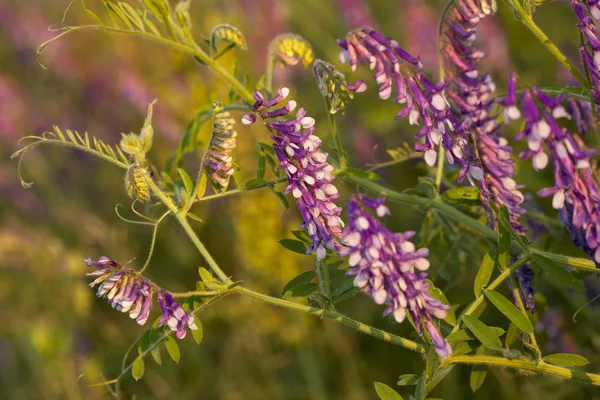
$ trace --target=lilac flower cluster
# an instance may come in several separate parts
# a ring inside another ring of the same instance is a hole
[[[596,263],[600,263],[600,238],[598,228],[600,221],[600,193],[589,158],[595,154],[595,150],[588,149],[579,137],[558,124],[557,119],[571,118],[563,106],[563,96],[549,96],[537,88],[533,87],[523,91],[519,99],[525,123],[524,129],[516,136],[516,140],[527,139],[528,149],[520,153],[519,158],[532,158],[534,170],[543,170],[551,160],[554,170],[554,186],[540,190],[537,194],[542,197],[553,196],[552,205],[555,209],[559,210],[562,224],[570,233],[574,243],[584,250]]]
[[[522,234],[526,230],[517,219],[526,212],[521,205],[525,196],[518,190],[523,186],[517,184],[513,177],[515,172],[514,161],[511,157],[512,150],[507,141],[501,134],[500,129],[492,110],[494,102],[490,97],[495,90],[495,85],[490,74],[480,74],[476,64],[486,56],[483,52],[472,47],[479,22],[488,15],[495,11],[488,3],[459,0],[445,21],[448,27],[444,33],[445,46],[443,50],[453,69],[446,72],[453,84],[446,92],[451,102],[471,124],[472,151],[479,156],[485,179],[478,180],[481,195],[485,198],[492,198],[497,206],[505,205],[509,212],[511,224],[515,231]],[[505,120],[520,118],[520,113],[517,107],[507,103],[504,109]],[[495,216],[485,199],[483,203],[491,223],[495,226]],[[516,77],[509,81],[509,86],[514,86]]]
[[[236,141],[237,133],[234,128],[235,122],[228,111],[224,111],[222,104],[215,102],[213,114],[213,128],[212,135],[203,163],[204,167],[211,178],[215,190],[220,191],[226,191],[231,177],[234,173],[232,152],[236,145]]]
[[[397,322],[402,322],[409,313],[420,335],[424,336],[423,323],[429,334],[438,355],[444,358],[453,352],[449,344],[445,341],[432,321],[432,316],[445,319],[448,306],[433,298],[429,293],[429,283],[426,279],[429,262],[426,257],[430,254],[427,248],[416,249],[413,243],[409,241],[415,232],[393,233],[366,211],[372,209],[380,218],[389,213],[389,209],[384,204],[385,196],[374,200],[359,194],[351,197],[348,201],[348,226],[344,229],[342,239],[346,246],[340,250],[340,255],[349,257],[350,274],[355,276],[354,285],[370,295],[377,304],[389,304],[383,315],[392,314]]]
[[[473,185],[473,179],[478,180],[483,178],[483,172],[473,157],[465,152],[466,141],[464,137],[469,127],[468,122],[464,123],[452,113],[443,93],[446,85],[442,83],[432,84],[420,70],[422,66],[421,62],[400,47],[397,42],[384,36],[370,28],[351,31],[344,40],[338,40],[338,44],[344,49],[340,54],[340,62],[349,63],[353,72],[359,64],[368,64],[370,69],[375,70],[374,78],[379,86],[379,97],[384,100],[390,98],[394,88],[396,92],[395,103],[405,104],[395,118],[400,119],[407,116],[411,125],[417,124],[421,121],[423,126],[414,138],[424,138],[424,143],[417,143],[415,150],[423,152],[427,165],[434,165],[437,158],[437,146],[442,146],[446,151],[447,161],[451,164],[458,163],[461,168],[459,182],[467,177]]]
[[[600,0],[571,0],[571,4],[578,19],[577,25],[588,42],[580,44],[579,48],[581,56],[586,67],[590,72],[594,87],[589,90],[596,103],[600,104],[600,40],[597,30],[595,26],[595,22],[600,22]]]
[[[320,151],[322,141],[315,134],[315,120],[307,115],[306,111],[302,108],[292,115],[297,105],[296,101],[290,100],[280,107],[280,105],[289,94],[289,88],[280,88],[276,96],[267,101],[261,92],[254,93],[256,101],[253,107],[255,113],[243,115],[242,122],[246,125],[256,121],[257,115],[265,122],[274,142],[273,148],[280,163],[280,168],[284,169],[289,183],[285,193],[291,193],[297,201],[304,222],[301,226],[306,229],[313,243],[308,252],[316,251],[319,261],[326,257],[326,248],[334,250],[340,247],[336,239],[340,234],[344,224],[340,217],[342,209],[333,202],[339,197],[337,188],[332,184],[334,177],[331,173],[335,168],[327,162],[328,154]],[[279,118],[288,116],[290,119]]]
[[[94,287],[99,284],[97,297],[105,297],[116,310],[126,313],[140,325],[144,325],[148,319],[152,305],[153,298],[155,294],[160,305],[162,313],[159,324],[161,327],[165,322],[180,340],[186,336],[186,328],[188,327],[192,330],[198,329],[194,322],[194,317],[186,312],[175,301],[170,293],[154,284],[142,276],[138,275],[132,269],[128,269],[108,257],[102,256],[96,262],[89,258],[85,260],[87,266],[97,269],[85,275],[97,277],[89,286]]]

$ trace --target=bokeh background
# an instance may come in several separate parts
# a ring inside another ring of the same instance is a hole
[[[117,143],[121,133],[140,130],[148,103],[156,98],[152,162],[160,167],[171,156],[195,111],[213,100],[226,100],[228,88],[214,75],[187,56],[138,38],[87,32],[71,35],[50,45],[41,57],[45,70],[36,61],[36,47],[54,35],[47,27],[58,26],[69,0],[5,0],[0,3],[0,367],[0,399],[108,399],[106,388],[84,388],[76,382],[95,383],[118,375],[123,354],[142,330],[124,314],[116,313],[88,287],[84,258],[105,255],[139,267],[145,258],[151,238],[150,228],[123,223],[114,213],[115,204],[130,204],[123,187],[122,171],[89,156],[66,149],[46,147],[27,153],[23,167],[24,177],[36,183],[30,190],[20,187],[16,160],[9,160],[21,137],[51,130],[53,125],[87,132],[110,143]],[[191,399],[375,399],[373,380],[394,386],[400,373],[420,373],[424,364],[418,355],[327,321],[273,307],[250,299],[230,296],[200,315],[206,333],[200,347],[189,337],[181,343],[182,357],[178,365],[165,356],[161,367],[148,360],[145,377],[137,383],[130,377],[123,382],[124,398]],[[364,22],[377,27],[420,57],[431,75],[437,73],[436,35],[438,18],[445,4],[440,1],[402,0],[377,1],[343,0],[193,0],[192,11],[195,37],[207,36],[214,25],[227,22],[241,28],[248,40],[248,52],[233,51],[221,60],[227,66],[237,57],[240,70],[257,79],[265,69],[267,46],[278,33],[293,32],[304,36],[313,46],[317,57],[338,64],[336,39]],[[289,252],[277,243],[300,224],[296,209],[284,210],[269,191],[255,191],[194,206],[205,222],[194,225],[206,245],[227,273],[262,292],[279,295],[284,284],[302,271],[313,268],[313,258]],[[511,9],[501,3],[499,14],[481,24],[478,45],[489,52],[484,66],[493,74],[501,92],[509,72],[516,69],[525,83],[546,86],[572,84],[567,73],[515,18]],[[588,371],[600,372],[600,312],[592,303],[572,321],[573,314],[599,287],[594,276],[586,278],[589,293],[568,293],[536,280],[538,305],[534,318],[545,352],[580,352],[591,361]],[[413,142],[414,129],[394,120],[396,105],[378,100],[373,89],[355,100],[338,122],[353,165],[359,167],[390,160],[385,150]],[[541,376],[525,376],[503,369],[492,369],[482,388],[473,396],[468,383],[470,368],[458,366],[431,395],[446,399],[600,399],[598,390]],[[431,274],[453,304],[464,304],[472,299],[472,281],[487,244],[452,223],[448,232],[435,240]],[[202,260],[173,220],[161,227],[148,276],[172,291],[193,289]],[[325,149],[334,151],[324,107],[309,69],[276,70],[275,84],[291,87],[293,97],[316,118]],[[536,21],[565,52],[577,59],[578,31],[568,2],[552,2],[536,9]],[[403,335],[412,335],[409,324],[395,325],[380,316],[383,310],[363,295],[341,304],[339,309],[361,321]],[[254,176],[257,142],[270,140],[264,129],[239,127],[237,158],[246,181]],[[430,173],[419,159],[377,171],[386,184],[400,190],[415,186],[418,177]],[[392,229],[419,231],[425,215],[408,207],[390,204],[393,215],[385,221]],[[580,255],[560,229],[550,227],[537,240],[543,248]],[[533,194],[551,182],[551,171],[536,175],[526,163],[519,165],[518,181],[527,184],[526,192]],[[77,2],[67,18],[73,24],[87,21]],[[508,322],[488,309],[483,318],[506,328]],[[555,221],[558,217],[545,199],[532,206],[546,212]],[[199,154],[189,154],[184,163],[193,176]],[[89,8],[102,14],[101,1],[88,0]],[[373,83],[364,70],[348,78],[364,77],[373,88]],[[339,184],[344,198],[356,188]],[[205,140],[210,132],[204,126],[199,137]],[[398,388],[406,399],[412,388]]]

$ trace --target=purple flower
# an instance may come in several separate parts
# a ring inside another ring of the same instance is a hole
[[[596,29],[594,20],[600,23],[600,10],[598,6],[598,1],[590,0],[570,0],[578,21],[577,25],[580,29],[582,34],[586,41],[579,46],[580,53],[583,61],[590,74],[593,85],[590,92],[595,101],[600,104],[600,39]]]
[[[259,91],[254,94],[256,101],[253,107],[255,112],[265,123],[274,140],[273,148],[280,162],[280,168],[284,169],[289,183],[285,193],[291,193],[297,201],[304,223],[300,226],[306,229],[313,243],[312,247],[308,249],[309,253],[316,250],[317,257],[320,261],[326,257],[326,248],[334,250],[340,247],[336,239],[340,234],[344,224],[340,217],[342,209],[333,202],[339,197],[337,188],[332,184],[334,177],[331,173],[335,168],[327,162],[328,154],[320,151],[322,141],[315,134],[314,119],[306,115],[306,111],[302,107],[293,115],[297,105],[296,101],[290,100],[283,105],[279,104],[289,95],[289,88],[280,88],[276,96],[267,101]],[[255,122],[256,116],[250,113],[242,118],[244,124]],[[281,119],[286,116],[291,119]]]
[[[496,88],[490,74],[480,74],[476,64],[485,57],[485,53],[472,47],[476,37],[476,33],[479,22],[494,11],[484,2],[478,3],[461,0],[456,3],[454,10],[446,20],[447,28],[444,33],[445,44],[443,49],[451,67],[446,73],[452,83],[446,92],[451,102],[463,117],[471,121],[471,136],[470,151],[479,156],[484,179],[477,180],[488,219],[492,226],[496,226],[495,215],[484,198],[490,198],[498,207],[504,205],[508,208],[511,224],[515,231],[522,234],[527,230],[519,222],[518,218],[526,212],[521,205],[525,197],[519,190],[522,186],[517,184],[514,179],[515,168],[511,148],[501,132],[492,109],[494,102],[491,97]],[[520,112],[516,105],[516,75],[512,75],[509,81],[506,98],[498,102],[504,106],[505,121],[520,118]]]
[[[160,288],[144,277],[138,274],[132,269],[124,267],[108,257],[102,256],[96,262],[89,258],[85,260],[87,266],[97,269],[85,275],[97,277],[89,286],[93,287],[99,284],[97,296],[106,298],[113,308],[124,313],[128,312],[130,317],[140,325],[144,325],[148,319],[152,305],[153,297],[155,292],[162,311],[159,327],[166,322],[171,329],[176,332],[177,337],[181,339],[185,337],[185,330],[186,326],[193,330],[198,329],[194,322],[194,318],[182,309],[168,292]]]
[[[598,233],[600,206],[600,192],[595,178],[594,169],[589,159],[596,151],[587,148],[582,140],[576,134],[572,134],[558,125],[557,119],[571,117],[562,105],[563,96],[550,96],[535,87],[523,91],[520,97],[520,101],[525,123],[524,129],[517,135],[515,139],[527,139],[528,149],[520,153],[521,158],[532,158],[534,169],[539,170],[544,169],[551,160],[554,171],[554,187],[541,189],[537,194],[541,197],[552,196],[552,206],[559,211],[563,226],[571,235],[573,242],[591,257],[596,263],[600,263],[600,239]]]
[[[349,224],[343,231],[343,242],[349,247],[343,247],[340,251],[340,255],[349,257],[350,274],[355,276],[354,285],[370,295],[377,304],[388,304],[384,315],[392,314],[397,322],[402,322],[409,313],[420,335],[424,335],[423,324],[428,332],[438,354],[443,358],[451,354],[452,350],[450,346],[442,337],[432,321],[432,316],[444,318],[449,307],[429,295],[429,282],[425,279],[428,273],[422,272],[429,268],[427,257],[429,252],[427,248],[416,249],[413,243],[409,241],[415,232],[397,233],[391,232],[377,219],[368,213],[367,209],[374,210],[379,218],[389,213],[389,209],[384,205],[385,197],[374,200],[359,194],[351,197],[347,202]]]
[[[162,314],[159,321],[159,327],[166,323],[171,330],[176,332],[177,338],[182,339],[186,336],[186,328],[188,327],[192,330],[198,329],[195,323],[195,318],[186,312],[173,298],[169,292],[162,290],[157,293],[157,300],[160,306]]]
[[[237,133],[234,128],[235,122],[228,111],[224,111],[222,104],[215,102],[213,116],[213,127],[212,136],[206,153],[204,157],[203,165],[211,179],[214,187],[216,191],[226,191],[231,177],[234,173],[232,152],[236,145],[236,141]]]
[[[422,66],[420,61],[401,48],[395,40],[386,37],[370,28],[351,31],[344,40],[338,40],[338,44],[344,49],[340,54],[340,62],[349,63],[353,72],[359,64],[368,64],[371,70],[375,70],[374,77],[379,87],[379,97],[384,100],[390,98],[395,90],[394,102],[405,105],[396,116],[397,120],[408,116],[410,125],[418,125],[419,121],[424,125],[414,137],[418,139],[423,138],[425,142],[416,144],[415,150],[423,152],[426,163],[431,166],[435,164],[437,157],[437,147],[442,146],[446,151],[447,161],[451,164],[457,163],[461,168],[459,182],[467,176],[470,182],[484,178],[483,174],[474,157],[465,153],[466,135],[471,121],[463,121],[453,114],[443,93],[446,86],[444,83],[433,84],[420,70]]]
[[[526,309],[534,314],[535,308],[534,290],[531,284],[534,274],[528,263],[527,263],[514,271],[513,275],[516,279],[519,286],[519,290],[520,296],[523,300]]]

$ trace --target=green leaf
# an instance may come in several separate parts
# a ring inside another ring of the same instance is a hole
[[[295,286],[288,290],[290,297],[305,297],[315,292],[318,286],[316,283],[304,283]]]
[[[350,299],[354,297],[360,293],[361,289],[357,287],[353,287],[338,295],[333,298],[333,304],[337,304]]]
[[[209,282],[214,280],[214,278],[210,272],[206,269],[203,267],[199,267],[198,271],[200,277],[203,282]]]
[[[248,189],[262,186],[266,186],[267,182],[266,180],[256,178],[258,179],[252,179],[248,181],[244,184],[244,188]]]
[[[447,341],[452,342],[459,342],[469,340],[475,340],[476,338],[467,331],[462,329],[448,335],[446,338]],[[505,330],[499,327],[490,327],[490,328],[498,338],[504,334]]]
[[[476,392],[480,388],[483,383],[485,379],[487,374],[487,370],[486,366],[477,365],[472,368],[470,379],[470,386],[473,392]],[[485,347],[481,346],[476,352],[476,355],[485,355]]]
[[[519,330],[514,323],[511,323],[507,332],[505,339],[505,347],[509,349],[511,345],[521,332]]]
[[[438,193],[438,187],[434,180],[428,177],[419,177],[417,187],[418,191],[424,195],[429,198],[435,198]]]
[[[584,366],[590,363],[585,357],[575,354],[560,353],[556,353],[543,357],[543,361],[552,364],[565,366],[570,367],[575,367]]]
[[[353,168],[349,167],[350,168],[346,168],[344,172],[351,175],[361,178],[367,179],[373,181],[379,180],[381,179],[376,173],[368,171],[365,171],[357,168]]]
[[[444,304],[450,306],[450,309],[446,310],[446,316],[444,320],[451,325],[454,326],[456,325],[456,317],[454,311],[451,306],[449,302],[443,292],[432,283],[431,280],[427,279],[429,283],[429,293],[434,299],[438,300]]]
[[[145,370],[145,365],[143,360],[140,356],[134,360],[131,371],[131,373],[133,377],[136,381],[142,378],[144,374]]]
[[[306,251],[307,249],[304,243],[300,241],[292,239],[281,239],[279,242],[282,246],[289,250],[299,254],[306,255]]]
[[[400,376],[398,381],[397,384],[399,386],[413,386],[417,384],[420,378],[420,376],[415,374],[405,374]]]
[[[258,157],[257,163],[256,178],[260,179],[264,179],[266,167],[266,154],[261,150]]]
[[[308,244],[312,244],[312,242],[305,230],[292,230],[291,232],[295,237],[303,242]]]
[[[194,330],[191,330],[192,335],[194,340],[198,345],[202,342],[203,338],[203,327],[201,322],[199,318],[197,316],[194,321],[198,329]]]
[[[584,290],[583,285],[569,272],[553,261],[533,252],[531,255],[532,260],[545,271],[547,277],[559,285],[568,287],[575,290]]]
[[[478,342],[470,341],[463,341],[465,342],[461,342],[454,346],[452,346],[453,352],[452,350],[452,355],[455,356],[463,355],[468,354],[475,350],[478,346],[480,346]]]
[[[159,347],[157,347],[152,350],[151,349],[151,354],[154,360],[158,365],[162,365],[162,359]]]
[[[315,275],[315,270],[310,270],[312,271],[307,271],[302,273],[295,277],[287,283],[284,287],[282,291],[282,296],[284,296],[288,290],[289,291],[292,288],[301,284],[310,283],[313,279]]]
[[[447,203],[451,204],[478,205],[480,203],[479,194],[479,189],[475,187],[457,187],[445,191],[441,196],[442,200]]]
[[[425,388],[425,393],[429,393],[448,375],[452,370],[454,366],[449,364],[448,366],[442,367],[437,369],[431,378],[426,384],[424,390]]]
[[[374,382],[374,386],[379,399],[384,400],[403,400],[402,396],[395,391],[395,390],[383,383],[379,382]]]
[[[192,180],[186,171],[180,168],[176,168],[179,174],[182,179],[184,186],[184,187],[188,194],[193,194],[194,184]]]
[[[285,209],[289,209],[289,204],[283,193],[280,192],[274,189],[272,185],[269,185],[269,188],[271,191],[282,205]]]
[[[483,289],[489,282],[491,278],[493,270],[494,265],[494,261],[490,254],[486,253],[483,259],[475,279],[474,285],[474,289],[475,297],[479,297]]]
[[[533,332],[534,328],[529,319],[509,300],[498,292],[491,290],[486,290],[484,293],[488,300],[503,314],[522,331],[529,334]]]
[[[485,346],[493,350],[501,350],[502,343],[499,338],[496,334],[490,327],[486,325],[477,318],[473,316],[469,315],[463,315],[462,320],[467,327],[480,342]]]
[[[165,345],[168,353],[172,360],[176,362],[177,363],[179,363],[180,357],[180,350],[177,342],[173,337],[169,336],[168,336],[165,341]]]
[[[186,216],[195,221],[202,223],[204,223],[204,220],[195,214],[187,211]]]
[[[415,396],[416,400],[421,400],[424,398],[425,394],[425,389],[426,373],[423,373],[420,378],[416,386],[415,391]]]
[[[205,169],[203,172],[202,170],[202,174],[198,183],[198,187],[196,193],[198,198],[201,199],[204,195],[206,191],[208,180],[208,174]]]
[[[511,238],[510,233],[502,223],[498,223],[498,254],[497,258],[501,272],[508,268],[510,258]],[[505,206],[501,211],[505,209]]]

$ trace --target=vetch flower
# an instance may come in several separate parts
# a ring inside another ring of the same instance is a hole
[[[484,177],[475,157],[466,153],[466,135],[471,121],[463,121],[453,114],[443,93],[446,85],[442,83],[433,84],[420,70],[423,66],[419,60],[401,48],[395,40],[386,37],[370,28],[363,29],[351,31],[344,40],[338,40],[338,44],[344,49],[340,54],[340,62],[349,63],[353,72],[359,64],[368,64],[370,69],[375,70],[374,78],[379,86],[379,97],[384,100],[390,98],[395,90],[394,102],[405,105],[396,116],[397,120],[407,116],[411,125],[422,123],[422,127],[414,137],[418,139],[423,138],[425,142],[415,145],[415,150],[423,153],[427,165],[434,165],[437,159],[437,147],[442,146],[446,151],[447,161],[451,164],[457,163],[461,168],[459,182],[468,177],[471,183]]]
[[[246,124],[254,122],[258,116],[264,121],[267,128],[272,134],[273,148],[280,163],[280,168],[285,171],[289,184],[284,193],[291,193],[296,199],[304,222],[301,227],[305,228],[313,243],[308,252],[316,251],[319,261],[326,257],[326,248],[334,250],[340,247],[336,239],[340,234],[344,224],[340,217],[342,209],[333,202],[339,197],[337,188],[332,184],[334,177],[331,173],[335,168],[327,162],[327,154],[320,151],[322,141],[315,134],[315,121],[302,107],[294,114],[297,104],[293,99],[282,104],[289,94],[289,88],[280,88],[276,96],[267,101],[261,92],[254,93],[256,101],[253,107],[255,114],[247,114],[241,120]]]
[[[211,179],[214,187],[216,191],[226,191],[231,178],[235,171],[233,165],[232,151],[236,146],[236,141],[237,133],[234,128],[235,122],[228,111],[224,111],[223,105],[215,102],[213,114],[213,125],[212,136],[210,141],[203,161],[203,165]]]
[[[593,85],[590,89],[590,93],[594,99],[596,103],[600,104],[600,39],[594,22],[600,22],[600,10],[598,1],[592,0],[571,0],[572,7],[578,20],[577,24],[586,40],[586,42],[581,44],[579,48],[582,59],[586,67],[589,71]]]
[[[106,298],[114,309],[126,313],[140,325],[144,325],[147,321],[151,310],[153,298],[155,293],[161,307],[162,315],[159,323],[159,327],[166,322],[171,330],[175,331],[177,337],[181,339],[186,336],[186,326],[193,330],[198,329],[194,322],[194,317],[182,309],[168,292],[137,273],[132,269],[124,267],[108,257],[102,256],[96,262],[89,258],[85,260],[87,266],[97,268],[85,275],[97,278],[89,286],[93,288],[98,284],[97,296]]]
[[[374,200],[360,194],[351,197],[348,201],[348,225],[344,230],[342,236],[343,243],[347,246],[340,249],[340,255],[349,257],[350,274],[355,276],[354,285],[370,295],[377,304],[388,304],[384,315],[392,314],[397,322],[402,322],[408,313],[414,322],[420,336],[424,335],[423,324],[429,334],[438,354],[444,358],[453,352],[451,347],[443,338],[432,321],[432,317],[445,318],[448,306],[433,298],[429,293],[429,283],[426,279],[429,262],[426,257],[430,254],[427,248],[416,249],[413,243],[409,241],[415,232],[397,233],[391,232],[376,218],[366,210],[373,210],[379,218],[389,214],[389,209],[384,205],[385,197]]]
[[[524,90],[520,97],[521,108],[525,122],[525,126],[515,139],[527,139],[528,149],[520,153],[519,157],[532,159],[535,170],[543,170],[551,161],[554,171],[554,186],[538,191],[540,197],[552,196],[552,206],[559,211],[562,225],[571,235],[573,242],[594,260],[598,265],[600,261],[600,239],[598,232],[600,209],[600,193],[596,179],[595,168],[589,159],[597,152],[588,148],[578,135],[570,133],[566,128],[560,127],[557,120],[570,117],[563,105],[563,96],[549,96],[537,88],[533,87]]]
[[[470,124],[471,132],[469,144],[470,151],[479,156],[483,179],[477,181],[490,226],[496,226],[496,217],[488,203],[488,199],[498,206],[505,205],[509,212],[510,222],[515,231],[522,234],[526,230],[519,221],[519,217],[525,213],[525,209],[521,206],[525,196],[518,190],[523,186],[517,184],[514,178],[515,169],[512,157],[512,149],[502,134],[493,111],[494,102],[491,97],[496,87],[490,74],[480,74],[477,63],[485,57],[485,53],[472,46],[476,39],[477,26],[481,20],[496,11],[493,3],[459,0],[445,21],[447,26],[444,32],[444,53],[449,62],[449,68],[446,73],[452,83],[446,91],[450,102]],[[503,106],[505,121],[520,118],[520,112],[516,104],[516,75],[512,74],[509,80],[507,94],[503,99],[497,102]]]

